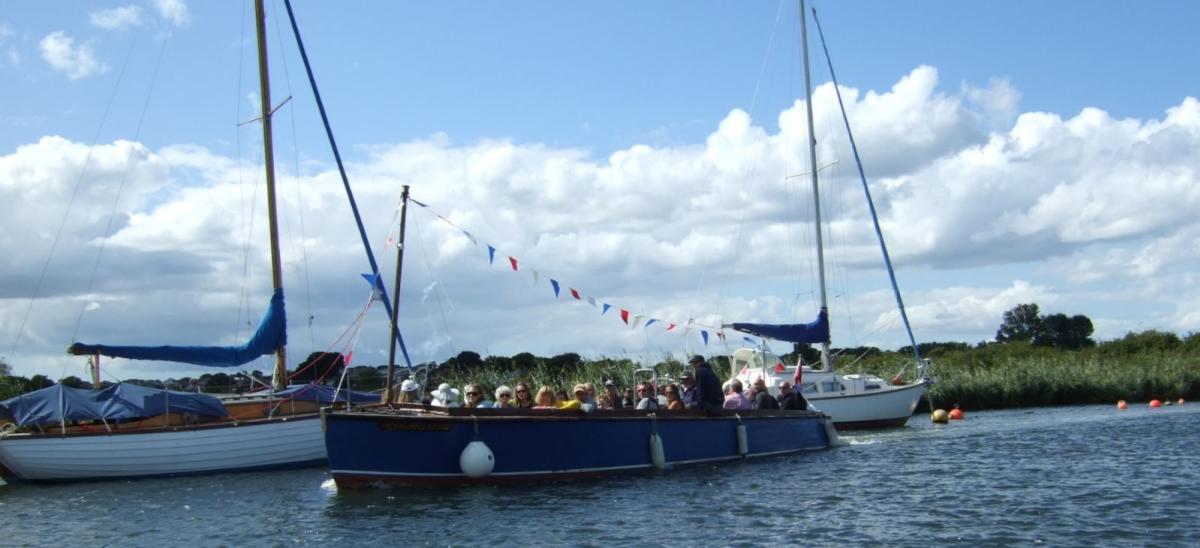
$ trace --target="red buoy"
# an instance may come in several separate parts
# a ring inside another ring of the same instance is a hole
[[[1162,406],[1162,402],[1158,399],[1154,399],[1149,402],[1149,407],[1154,408],[1158,408]]]
[[[1128,406],[1125,400],[1120,400],[1117,402],[1117,406],[1118,410],[1126,410]]]
[[[955,408],[949,411],[949,418],[952,420],[964,420],[964,412],[959,408],[955,407]]]

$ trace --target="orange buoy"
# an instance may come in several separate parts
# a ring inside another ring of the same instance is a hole
[[[1119,400],[1117,403],[1117,409],[1120,410],[1126,410],[1128,406],[1125,400]]]
[[[954,420],[964,420],[964,412],[960,408],[956,407],[948,412],[949,419]]]
[[[1149,407],[1154,408],[1158,408],[1162,406],[1162,402],[1158,399],[1154,399],[1149,402]]]
[[[938,424],[945,424],[949,422],[949,418],[946,411],[942,409],[938,409],[933,412],[931,418],[933,423]]]

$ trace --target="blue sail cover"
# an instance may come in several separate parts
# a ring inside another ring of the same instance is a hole
[[[746,323],[732,323],[731,327],[736,330],[774,340],[798,343],[825,343],[829,341],[829,328],[827,311],[823,308],[814,322],[803,324],[768,324]]]
[[[286,344],[286,322],[283,293],[281,289],[276,289],[273,295],[268,309],[251,339],[242,345],[226,347],[200,346],[161,346],[151,347],[92,345],[81,343],[76,343],[69,347],[68,352],[75,355],[86,355],[99,354],[110,357],[143,360],[153,360],[183,363],[214,367],[235,367],[249,362],[263,355],[273,353],[275,349]]]
[[[160,415],[166,412],[188,412],[203,416],[222,417],[228,413],[217,398],[201,394],[160,390],[125,383],[121,383],[102,390],[78,389],[59,384],[11,398],[0,402],[0,416],[10,417],[19,426],[34,425],[50,425],[68,422],[99,420],[114,422],[139,419]]]

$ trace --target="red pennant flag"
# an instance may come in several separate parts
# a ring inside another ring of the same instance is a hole
[[[511,264],[512,270],[517,271],[518,269],[518,261],[516,258],[509,256],[509,260]]]
[[[774,368],[774,373],[781,373],[785,370],[785,366],[780,362],[777,362],[776,366]]]
[[[353,351],[350,351],[345,354],[344,358],[344,362],[343,366],[348,367],[351,362]]]
[[[672,323],[670,323],[666,329],[666,331],[673,331],[676,326],[676,324]]]
[[[569,288],[570,292],[573,297],[577,300],[581,300],[581,298],[580,294],[576,289],[572,288]]]
[[[620,316],[624,322],[624,323],[628,324],[629,323],[628,319],[629,313],[626,309],[620,309]]]
[[[798,358],[794,374],[793,383],[798,392],[801,383],[802,377],[803,359]]]

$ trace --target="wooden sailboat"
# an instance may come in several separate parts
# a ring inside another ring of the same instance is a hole
[[[246,344],[236,347],[131,347],[74,343],[67,352],[93,359],[93,381],[99,386],[98,366],[102,356],[179,362],[224,367],[244,364],[262,355],[275,354],[272,393],[225,402],[206,396],[129,387],[117,391],[76,391],[60,385],[6,401],[4,406],[22,427],[0,436],[0,464],[19,480],[62,480],[128,478],[322,464],[326,458],[318,411],[320,405],[340,398],[322,387],[286,388],[286,331],[276,203],[271,99],[268,72],[263,0],[255,0],[258,60],[273,291],[271,304],[256,333]]]
[[[841,375],[837,371],[830,352],[829,326],[819,180],[817,166],[806,17],[803,0],[800,5],[801,40],[806,92],[806,108],[811,184],[815,216],[814,222],[819,284],[820,308],[817,320],[809,324],[779,324],[733,323],[728,327],[765,338],[795,343],[820,343],[822,368],[816,369],[798,363],[793,366],[786,366],[764,346],[760,348],[741,348],[732,353],[730,362],[739,379],[749,384],[762,377],[773,393],[778,394],[780,383],[800,379],[796,390],[820,410],[831,416],[838,429],[893,427],[904,425],[911,416],[930,383],[928,376],[928,361],[921,359],[904,307],[858,154],[844,109],[842,115],[851,145],[895,298],[913,351],[915,379],[907,383],[886,381],[876,376],[864,374]],[[838,90],[839,106],[842,98]]]

